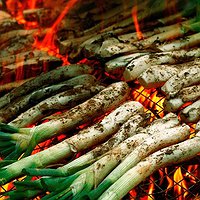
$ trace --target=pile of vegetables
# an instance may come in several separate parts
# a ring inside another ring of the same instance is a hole
[[[187,160],[195,156],[200,152],[199,137],[199,122],[196,127],[196,134],[193,139],[188,139],[191,133],[189,125],[181,124],[176,114],[169,113],[162,118],[150,122],[150,117],[145,111],[143,105],[138,102],[129,99],[130,89],[127,83],[122,81],[113,83],[107,86],[99,83],[93,75],[86,73],[92,73],[92,67],[79,65],[70,65],[48,72],[28,81],[4,96],[0,98],[2,112],[11,112],[10,117],[1,116],[0,131],[0,155],[4,159],[0,161],[0,184],[3,185],[19,177],[26,177],[20,181],[14,181],[15,190],[5,192],[1,195],[7,196],[11,199],[30,199],[39,195],[44,199],[120,199],[126,195],[130,189],[136,186],[159,168]],[[61,134],[66,134],[65,139],[42,151],[32,154],[35,146]],[[52,76],[56,77],[54,81],[62,80],[53,85],[48,79]],[[78,154],[82,155],[67,162],[66,160],[72,158]],[[53,115],[56,111],[64,110],[61,114]],[[82,129],[77,132],[77,126],[83,125]],[[34,127],[27,127],[34,123]],[[70,131],[74,131],[74,135],[71,135]],[[41,177],[35,180],[34,176]],[[9,107],[10,101],[13,107]],[[48,120],[41,124],[44,119]],[[30,106],[31,101],[34,105]]]

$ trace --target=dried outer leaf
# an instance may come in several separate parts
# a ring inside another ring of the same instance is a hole
[[[139,83],[145,88],[157,88],[162,86],[168,79],[174,75],[176,75],[179,71],[179,70],[176,66],[166,65],[154,65],[150,67],[139,76],[138,79]]]
[[[196,101],[182,110],[180,113],[180,115],[181,119],[185,122],[190,122],[195,123],[199,121],[200,119],[200,100],[198,100]]]
[[[187,62],[195,59],[196,58],[200,57],[200,52],[199,47],[198,49],[186,50],[174,51],[158,53],[153,53],[145,55],[135,59],[128,64],[125,69],[123,75],[124,80],[129,81],[135,80],[137,78],[146,70],[153,65],[174,64],[178,64]]]
[[[141,56],[145,55],[147,53],[133,53],[135,54],[130,54],[123,56],[118,57],[109,61],[105,63],[105,71],[111,75],[113,75],[117,77],[121,77],[125,68],[132,60],[136,59]]]
[[[63,66],[51,71],[47,72],[48,73],[43,73],[35,78],[21,85],[20,87],[16,88],[9,93],[0,98],[0,108],[1,108],[8,104],[15,99],[20,96],[22,96],[31,92],[45,85],[50,84],[56,83],[63,81],[72,77],[87,73],[89,74],[90,73],[93,71],[92,67],[87,66],[89,65],[78,64],[74,64],[74,65]]]
[[[200,67],[198,64],[198,62],[194,62],[196,63],[192,66],[181,71],[177,74],[173,76],[162,86],[161,90],[166,94],[167,98],[170,98],[175,97],[175,96],[181,89],[186,87],[189,86],[200,83]]]
[[[165,110],[169,112],[176,112],[184,103],[188,102],[195,101],[200,98],[200,85],[196,85],[188,87],[187,87],[180,90],[180,91],[174,98],[166,99],[165,100],[163,104]]]
[[[105,87],[96,85],[97,86],[86,85],[78,86],[72,89],[63,92],[48,98],[42,101],[36,105],[32,107],[25,112],[21,114],[15,119],[9,123],[11,125],[15,127],[26,127],[39,121],[43,118],[56,112],[65,109],[69,109],[84,101],[88,99],[102,90]]]
[[[35,106],[37,104],[43,100],[58,93],[72,89],[76,86],[79,85],[86,85],[91,84],[89,85],[94,85],[98,82],[94,76],[87,74],[82,74],[84,75],[77,76],[66,81],[48,86],[42,88],[34,91],[28,95],[22,96],[13,101],[6,106],[4,108],[0,109],[1,114],[0,115],[0,121],[6,123],[7,123],[14,119],[19,115],[24,112],[28,109]]]
[[[74,50],[73,48],[72,52],[69,52],[69,56],[68,58],[71,63],[76,62],[86,57],[89,58],[94,58],[94,56],[91,51],[89,55],[86,51],[85,51],[83,47],[87,41],[90,42],[90,40],[91,39],[93,39],[93,37],[97,37],[93,35],[95,34],[91,35],[86,35],[86,37],[88,36],[90,39],[86,40],[84,40],[84,43],[79,44],[81,45],[76,46],[76,43],[74,47],[73,45]],[[98,34],[97,39],[98,40],[102,37],[108,37],[105,35],[116,35],[116,36],[121,34],[126,33],[131,30],[133,29],[132,22],[131,25],[129,24],[126,26],[125,24],[123,29],[123,27],[116,27],[116,29],[111,30],[107,32],[105,32]],[[97,48],[99,48],[97,44],[96,47]],[[92,47],[93,49],[93,46]],[[95,48],[94,49],[95,51]],[[88,55],[85,55],[86,54]]]
[[[176,23],[176,24],[161,28],[160,29],[161,32],[159,32],[156,35],[154,31],[147,33],[147,36],[151,36],[139,41],[137,41],[137,35],[138,34],[134,33],[135,37],[129,40],[129,36],[124,36],[124,40],[126,37],[126,43],[122,38],[121,40],[117,38],[113,37],[107,38],[101,38],[101,40],[94,36],[92,41],[92,43],[90,39],[84,43],[82,45],[85,57],[87,55],[90,57],[105,58],[109,58],[115,55],[119,55],[123,53],[139,51],[141,51],[141,49],[145,49],[151,47],[155,48],[157,42],[159,44],[164,41],[179,37],[184,35],[189,29],[184,30],[183,32],[183,26],[188,26],[189,23],[190,25],[191,20],[188,20],[183,22],[179,24]],[[144,36],[145,38],[145,33]]]

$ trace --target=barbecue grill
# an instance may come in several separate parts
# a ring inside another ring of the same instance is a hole
[[[101,3],[91,0],[86,2],[75,0],[60,0],[59,2],[36,0],[31,3],[27,1],[1,0],[0,5],[2,13],[1,37],[0,54],[1,72],[0,87],[2,96],[24,83],[38,76],[43,72],[51,71],[62,65],[69,65],[69,63],[87,64],[94,69],[92,73],[105,87],[110,84],[121,80],[127,81],[131,91],[128,99],[140,102],[150,118],[150,122],[163,117],[169,112],[164,107],[164,103],[167,99],[161,88],[164,83],[152,84],[153,86],[146,85],[136,76],[131,74],[134,68],[135,60],[143,56],[147,56],[151,66],[151,60],[159,66],[167,65],[164,61],[155,62],[166,52],[174,53],[170,66],[178,65],[183,70],[192,66],[199,66],[199,22],[198,18],[200,5],[198,1],[155,1],[147,0],[143,2],[120,0],[110,2],[105,0]],[[192,159],[160,169],[130,191],[123,199],[147,200],[154,199],[200,199],[200,178],[199,155]],[[64,140],[67,136],[62,134],[37,145],[32,154],[37,153]],[[11,182],[0,187],[0,192],[14,191],[15,187]],[[175,112],[181,119],[181,110],[193,103],[189,101],[184,103]],[[191,134],[195,132],[196,122],[186,122],[190,127]],[[72,135],[90,124],[83,124],[76,127],[76,131],[69,131]],[[188,54],[184,52],[178,57],[174,52],[188,51],[192,49],[195,53]],[[57,164],[51,166],[56,168],[68,162],[68,158]],[[50,120],[48,118],[31,125],[31,127]],[[100,120],[98,116],[90,122],[94,124]],[[75,155],[74,159],[85,153],[84,151]],[[54,114],[59,115],[63,110]],[[40,195],[34,199],[41,199]],[[198,101],[198,97],[192,101]],[[171,76],[178,72],[174,71]],[[5,199],[1,195],[0,199]]]

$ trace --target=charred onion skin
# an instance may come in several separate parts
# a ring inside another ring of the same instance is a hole
[[[8,124],[19,128],[23,127],[27,127],[37,122],[38,122],[47,116],[48,116],[56,112],[56,111],[60,111],[64,109],[68,109],[72,108],[80,103],[81,103],[90,98],[105,88],[104,86],[99,86],[101,85],[92,86],[87,85],[83,86],[80,86],[60,93],[44,100],[38,104],[32,107],[25,112],[21,114],[16,118]]]
[[[180,115],[181,119],[185,122],[195,123],[199,121],[200,119],[200,99],[196,101],[182,110],[181,109]]]
[[[180,90],[180,91],[174,98],[166,99],[165,100],[163,104],[165,110],[169,112],[176,112],[184,103],[189,102],[193,102],[200,98],[200,85],[196,85],[188,87],[187,87]]]
[[[28,94],[28,93],[33,91],[38,88],[48,84],[54,84],[52,83],[63,81],[69,78],[80,75],[81,74],[90,73],[94,70],[92,68],[87,65],[69,65],[67,66],[63,66],[51,71],[47,72],[48,73],[43,73],[39,76],[26,82],[20,86],[14,89],[9,93],[0,98],[0,108],[2,108],[6,105],[13,101],[15,98]]]
[[[59,83],[44,87],[38,89],[29,94],[19,97],[15,100],[14,100],[8,105],[1,109],[0,110],[0,122],[7,123],[16,118],[22,113],[41,102],[41,101],[62,92],[69,90],[78,85],[86,85],[88,84],[93,85],[97,83],[97,82],[96,78],[92,75],[88,74],[84,74],[82,75],[76,76],[65,81]],[[31,116],[28,117],[31,119]]]
[[[166,93],[167,98],[171,98],[175,97],[175,95],[179,93],[179,92],[182,88],[190,86],[196,84],[200,83],[200,67],[199,65],[195,65],[193,66],[183,70],[179,73],[178,74],[173,76],[162,86],[161,90],[162,90],[165,95]]]

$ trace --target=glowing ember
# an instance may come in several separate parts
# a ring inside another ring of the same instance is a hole
[[[139,22],[138,23],[137,9],[137,5],[135,5],[134,7],[133,5],[132,11],[132,15],[134,23],[135,28],[137,35],[137,36],[139,40],[142,39],[143,39],[143,35],[140,29]]]

